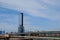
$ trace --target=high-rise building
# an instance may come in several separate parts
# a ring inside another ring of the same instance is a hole
[[[19,16],[19,22],[18,33],[24,33],[24,29],[23,22],[23,13],[20,13]]]

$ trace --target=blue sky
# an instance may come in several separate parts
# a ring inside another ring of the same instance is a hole
[[[22,12],[24,13],[24,23],[25,31],[39,31],[37,30],[42,31],[60,31],[60,0],[0,0],[0,30],[6,30],[4,31],[9,32],[13,31],[13,32],[17,31],[18,27],[18,14]]]

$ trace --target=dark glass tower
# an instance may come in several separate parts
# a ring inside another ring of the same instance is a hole
[[[19,22],[18,33],[24,33],[24,29],[23,22],[23,13],[20,13],[19,16]]]

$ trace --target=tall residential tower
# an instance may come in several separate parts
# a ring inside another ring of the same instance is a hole
[[[23,22],[23,13],[20,13],[19,16],[19,22],[18,33],[24,33],[24,29]]]

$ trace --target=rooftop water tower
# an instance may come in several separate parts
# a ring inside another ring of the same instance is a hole
[[[19,16],[19,22],[18,33],[24,33],[24,29],[23,22],[23,13],[20,13]]]

